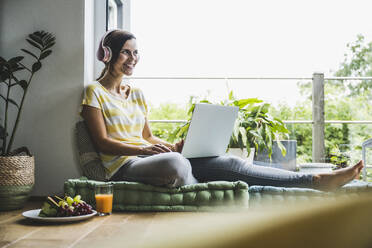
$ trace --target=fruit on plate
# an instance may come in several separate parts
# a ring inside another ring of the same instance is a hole
[[[56,195],[54,200],[52,197],[48,196],[46,202],[44,202],[41,210],[39,214],[40,217],[60,217],[79,216],[93,213],[91,206],[82,200],[80,195],[76,195],[73,199],[71,196],[65,196],[63,199],[57,196]]]

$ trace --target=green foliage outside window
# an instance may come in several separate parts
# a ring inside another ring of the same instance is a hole
[[[331,80],[325,82],[325,120],[372,120],[372,80],[346,81]],[[361,145],[364,140],[372,137],[372,125],[334,124],[325,124],[325,131],[326,162],[341,164],[341,160],[346,158],[349,162],[349,164],[361,159]],[[343,62],[340,64],[340,68],[334,74],[334,76],[372,76],[372,42],[366,43],[363,36],[359,35],[355,41],[347,45],[348,51]],[[269,114],[283,120],[312,120],[312,106],[311,102],[312,86],[311,82],[306,82],[297,84],[304,99],[293,107],[291,107],[283,103],[276,106],[270,105]],[[312,124],[288,124],[289,138],[297,140],[297,163],[312,162]],[[187,110],[190,106],[179,106],[168,103],[160,106],[159,108],[153,109],[150,115],[150,119],[188,119]],[[167,123],[154,123],[152,126],[153,133],[166,140],[172,142],[176,139],[171,135],[182,123],[173,124]],[[349,154],[338,159],[334,154],[337,147],[339,154]]]
[[[337,80],[329,80],[325,82],[325,120],[372,120],[372,80],[345,81]],[[342,159],[346,159],[350,162],[355,162],[361,159],[361,145],[364,140],[372,137],[372,125],[334,124],[325,124],[325,132],[326,162],[330,162],[336,164],[341,164],[340,158],[336,159],[333,151],[337,148],[339,151],[338,155],[343,154],[350,154],[347,156],[342,155]],[[340,69],[334,73],[334,76],[352,76],[359,77],[372,76],[372,42],[366,43],[363,36],[358,35],[357,39],[346,46],[349,50],[345,57],[344,61],[340,64]],[[273,106],[271,110],[272,114],[284,120],[312,120],[311,107],[311,102],[312,86],[310,81],[303,83],[297,83],[304,100],[292,108],[284,104],[277,106]],[[290,138],[297,139],[297,162],[312,162],[312,125],[296,124],[286,125],[290,131]]]
[[[176,104],[168,103],[162,103],[158,108],[154,108],[150,106],[149,120],[185,120],[188,118],[187,111],[188,106],[180,106]],[[170,135],[180,126],[184,123],[151,123],[150,125],[153,134],[158,137],[169,142],[174,143],[176,138],[177,137]]]

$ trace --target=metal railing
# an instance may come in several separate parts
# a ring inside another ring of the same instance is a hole
[[[327,124],[372,124],[372,121],[356,121],[338,120],[325,120],[324,123]],[[313,124],[315,123],[311,120],[284,120],[282,121],[286,124]],[[188,121],[186,120],[149,120],[150,123],[185,123]]]
[[[324,132],[324,124],[372,124],[372,121],[366,120],[356,120],[352,121],[346,120],[325,120],[324,115],[324,84],[325,80],[372,80],[372,77],[324,77],[324,74],[315,72],[312,77],[192,77],[185,76],[171,77],[132,77],[129,79],[150,80],[215,80],[224,80],[227,82],[230,80],[311,80],[313,88],[312,93],[312,120],[284,120],[283,122],[287,124],[313,124],[313,141],[312,158],[313,162],[324,162],[325,155]],[[187,120],[149,120],[153,123],[185,123]]]

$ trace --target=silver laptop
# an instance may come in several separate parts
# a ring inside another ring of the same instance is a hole
[[[239,107],[235,107],[207,104],[195,104],[195,108],[193,112],[190,124],[183,148],[182,153],[186,158],[208,157],[224,155],[226,152],[233,130],[235,121],[238,115]]]

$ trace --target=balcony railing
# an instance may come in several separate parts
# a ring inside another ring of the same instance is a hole
[[[368,124],[372,124],[372,121],[356,121],[338,120],[325,120],[324,123],[327,124]],[[286,124],[313,124],[315,123],[311,120],[284,120],[282,121]],[[185,123],[188,121],[186,120],[149,120],[150,123]]]
[[[324,115],[324,84],[325,80],[336,80],[340,81],[353,80],[372,80],[372,77],[324,77],[324,73],[313,73],[313,77],[182,77],[184,76],[176,77],[133,77],[130,79],[151,80],[191,80],[223,80],[227,82],[230,80],[307,80],[312,81],[312,120],[284,120],[284,123],[289,124],[312,124],[313,126],[312,138],[313,142],[312,157],[313,162],[324,162],[325,154],[324,129],[324,124],[372,124],[372,120],[356,120],[352,121],[342,120],[325,120]],[[150,120],[151,123],[185,123],[187,120]]]

